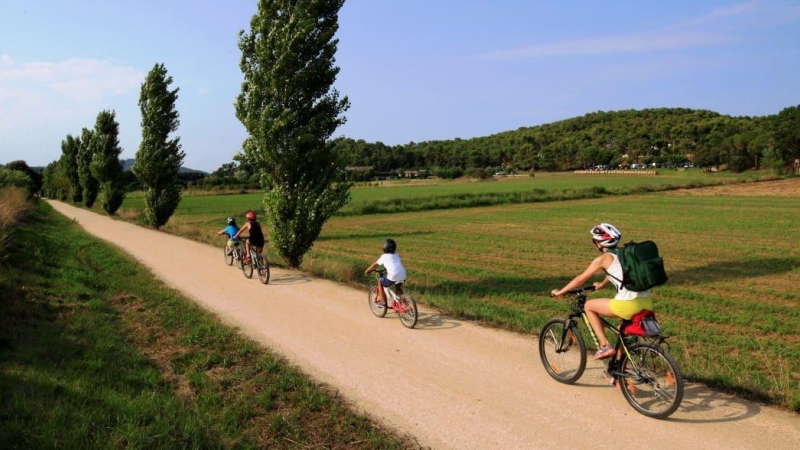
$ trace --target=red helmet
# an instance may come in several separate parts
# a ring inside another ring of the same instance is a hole
[[[257,216],[256,213],[252,211],[248,211],[246,214],[246,219],[251,220],[256,220]]]

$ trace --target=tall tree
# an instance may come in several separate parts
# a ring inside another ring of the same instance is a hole
[[[342,115],[349,107],[348,97],[340,98],[338,91],[332,87],[339,71],[334,58],[338,42],[334,37],[338,27],[338,13],[345,0],[259,0],[256,14],[250,19],[251,32],[239,31],[239,47],[242,52],[240,67],[244,75],[241,92],[236,101],[236,115],[250,134],[243,144],[243,159],[258,170],[265,190],[264,204],[273,246],[291,267],[301,265],[303,255],[312,247],[326,221],[349,200],[349,184],[337,182],[339,168],[328,137],[347,119]]]
[[[99,185],[96,177],[92,174],[90,166],[94,157],[95,149],[94,131],[83,127],[79,142],[79,148],[77,156],[78,166],[78,173],[82,190],[83,203],[88,209],[93,206],[97,198]]]
[[[116,120],[114,111],[104,110],[98,114],[94,129],[95,153],[90,167],[92,173],[99,183],[101,205],[107,213],[113,215],[121,205],[125,197],[124,184],[125,180],[119,156],[122,150],[119,145],[119,126]]]
[[[782,110],[773,121],[773,138],[775,142],[776,148],[781,154],[785,161],[793,161],[793,159],[800,158],[800,106],[793,106]]]
[[[142,116],[142,140],[132,170],[142,184],[146,206],[145,217],[150,225],[159,228],[167,222],[180,202],[181,196],[181,187],[178,181],[178,175],[185,156],[177,136],[170,139],[170,135],[176,131],[179,125],[179,115],[175,107],[179,89],[169,90],[173,80],[163,64],[156,64],[148,74],[141,88],[139,103]]]
[[[61,144],[62,152],[62,159],[63,169],[69,183],[70,197],[73,202],[81,202],[83,198],[82,195],[82,188],[78,171],[78,154],[80,147],[80,142],[73,137],[72,135],[68,134]]]

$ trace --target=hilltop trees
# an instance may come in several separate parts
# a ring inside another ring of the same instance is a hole
[[[139,104],[142,116],[142,139],[132,170],[143,186],[145,202],[145,217],[150,225],[159,228],[167,222],[180,202],[182,188],[178,182],[178,174],[185,155],[181,148],[179,137],[169,138],[179,127],[179,115],[175,108],[179,89],[169,90],[173,80],[163,64],[156,64],[148,74],[141,88]]]
[[[250,134],[243,144],[243,160],[258,169],[265,192],[264,203],[273,245],[290,266],[297,267],[318,236],[325,222],[349,200],[349,185],[337,182],[339,167],[328,138],[346,120],[341,114],[350,107],[347,97],[339,98],[339,93],[332,86],[339,71],[334,58],[338,42],[334,37],[338,27],[338,13],[345,0],[259,0],[257,13],[251,19],[249,33],[239,32],[239,47],[242,52],[240,67],[244,75],[241,92],[236,101],[236,115]]]
[[[94,130],[94,155],[90,165],[91,172],[99,183],[101,205],[107,213],[113,215],[121,205],[125,195],[124,187],[125,181],[119,157],[122,150],[119,146],[118,136],[119,132],[119,126],[116,120],[114,111],[104,110],[98,114]]]

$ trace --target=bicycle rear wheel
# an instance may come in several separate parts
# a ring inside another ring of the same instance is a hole
[[[374,315],[381,318],[385,316],[387,312],[386,302],[378,302],[377,298],[377,285],[375,285],[369,290],[368,297],[369,305],[370,309]]]
[[[649,417],[662,419],[672,414],[679,406],[682,400],[684,389],[684,381],[679,367],[673,356],[660,346],[647,343],[638,343],[629,348],[630,358],[624,358],[621,365],[621,374],[618,379],[621,384],[622,393],[628,402],[640,413]]]
[[[242,261],[242,265],[240,266],[245,277],[252,278],[253,272],[253,266],[258,263],[254,259],[254,254],[251,250],[249,261]]]
[[[268,284],[270,277],[270,270],[268,261],[266,257],[261,253],[258,257],[258,277],[262,284]]]
[[[223,247],[224,253],[224,259],[227,265],[232,266],[234,261],[234,258],[233,249],[228,247],[227,241]]]
[[[410,294],[405,294],[397,299],[398,305],[397,310],[401,323],[408,328],[414,328],[418,319],[418,313],[416,301]]]
[[[580,332],[576,326],[568,327],[566,319],[551,319],[542,329],[539,339],[539,354],[545,369],[555,380],[567,384],[572,384],[582,376],[586,366],[586,347]]]

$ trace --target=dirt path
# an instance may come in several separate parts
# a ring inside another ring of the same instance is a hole
[[[398,430],[415,436],[421,445],[438,449],[628,448],[679,449],[794,449],[800,441],[800,416],[720,394],[696,384],[688,384],[681,408],[666,422],[646,418],[633,411],[617,389],[601,383],[601,364],[591,362],[578,385],[566,386],[553,381],[542,368],[533,337],[482,327],[422,309],[417,330],[406,330],[392,313],[379,320],[369,312],[365,292],[293,271],[274,269],[269,286],[244,278],[239,270],[225,265],[219,248],[150,230],[57,202],[50,202],[55,209],[76,220],[87,231],[120,247],[152,270],[154,274],[256,340],[287,357],[315,379],[335,387],[359,409]]]

